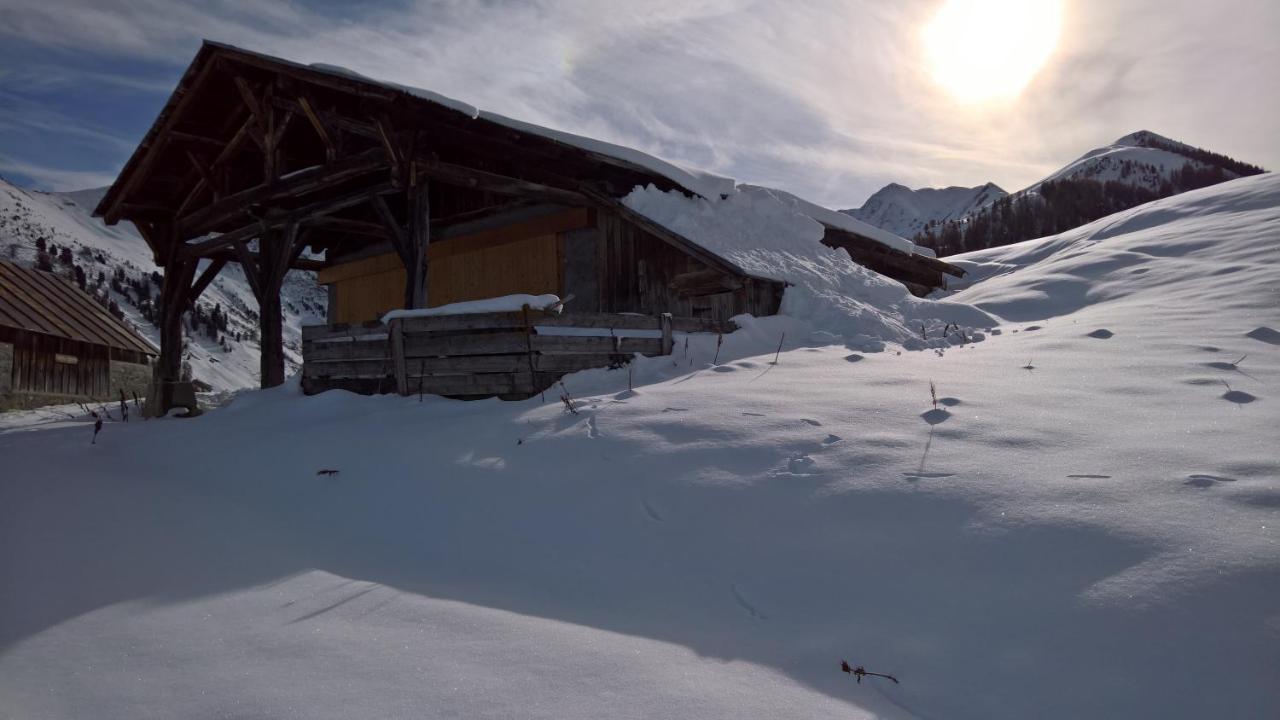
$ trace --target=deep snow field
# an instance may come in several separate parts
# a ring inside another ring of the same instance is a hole
[[[1274,718],[1280,714],[1280,179],[1270,173],[1155,202],[1055,237],[961,256],[975,282],[949,297],[1002,319],[983,341],[910,351],[892,337],[883,352],[859,352],[799,318],[745,319],[712,365],[715,338],[694,337],[672,357],[637,360],[630,392],[626,370],[581,372],[564,379],[578,414],[568,413],[556,392],[521,402],[300,394],[296,381],[271,391],[249,392],[198,418],[107,423],[95,446],[85,419],[49,410],[0,416],[0,717],[7,718]],[[855,681],[839,671],[840,659],[900,678]]]

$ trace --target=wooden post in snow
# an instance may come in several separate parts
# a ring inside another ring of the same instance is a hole
[[[429,184],[425,177],[418,176],[415,169],[411,169],[410,183],[407,192],[408,228],[407,238],[408,246],[405,258],[408,262],[406,268],[405,307],[410,309],[427,308],[426,267],[426,252],[430,239],[430,219]],[[417,168],[411,164],[410,168]]]
[[[398,395],[406,396],[409,392],[403,333],[403,319],[397,318],[391,320],[389,329],[393,363]]]
[[[668,312],[660,314],[660,320],[662,347],[662,355],[672,355],[673,349],[672,314]]]

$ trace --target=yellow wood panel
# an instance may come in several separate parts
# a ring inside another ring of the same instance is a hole
[[[317,273],[317,281],[321,284],[328,284],[361,276],[404,268],[397,253],[387,253],[369,257],[324,268]]]
[[[561,266],[558,236],[551,234],[477,249],[471,252],[462,252],[459,246],[457,251],[434,258],[428,264],[428,305],[432,307],[455,302],[488,298],[517,293],[540,294],[561,292]]]
[[[403,307],[405,279],[405,271],[400,267],[392,270],[350,278],[336,283],[334,321],[342,323],[359,323],[378,319],[388,311]]]
[[[521,293],[537,294],[552,293],[561,294],[563,286],[563,258],[558,233],[591,223],[591,212],[583,207],[564,212],[469,235],[432,243],[427,247],[427,285],[429,306]],[[397,254],[387,253],[327,267],[318,273],[318,282],[335,286],[333,322],[359,323],[378,319],[386,312],[403,306],[405,272]]]

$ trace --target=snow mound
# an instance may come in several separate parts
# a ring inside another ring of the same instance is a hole
[[[833,341],[843,341],[853,349],[881,351],[889,341],[912,350],[984,339],[980,330],[997,324],[989,315],[963,305],[915,298],[899,283],[852,262],[846,252],[821,244],[824,228],[810,204],[779,190],[743,185],[732,194],[720,200],[692,199],[679,192],[664,192],[652,186],[635,189],[622,201],[630,208],[724,258],[749,273],[788,282],[779,313],[807,322],[812,330]],[[848,223],[862,223],[843,215]]]
[[[967,270],[970,289],[961,289],[952,299],[975,305],[1006,320],[1018,321],[1050,318],[1135,295],[1170,306],[1198,306],[1204,311],[1250,303],[1249,293],[1265,296],[1280,282],[1274,238],[1280,236],[1280,176],[1268,172],[1148,203],[1101,219],[1059,235],[951,257],[947,260]],[[1272,233],[1273,242],[1258,242],[1258,228]],[[1268,268],[1270,272],[1257,273],[1254,268]]]

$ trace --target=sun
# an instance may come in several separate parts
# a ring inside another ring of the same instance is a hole
[[[1062,21],[1062,0],[948,0],[921,32],[927,63],[934,80],[958,100],[973,103],[1013,99],[1022,91],[1052,54],[1058,42]]]

